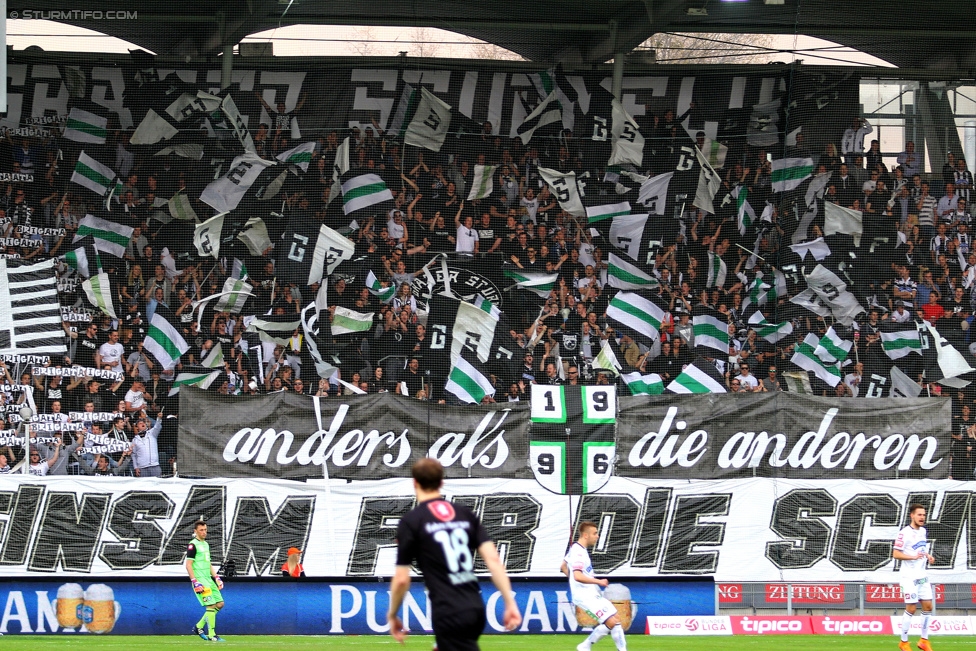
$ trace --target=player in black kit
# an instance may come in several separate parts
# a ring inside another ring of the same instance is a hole
[[[505,606],[503,620],[505,627],[511,631],[521,623],[521,616],[507,574],[494,545],[478,518],[468,507],[445,500],[440,494],[444,473],[442,465],[436,459],[424,458],[415,463],[412,469],[417,506],[401,519],[397,529],[397,568],[391,583],[391,593],[388,617],[391,635],[401,643],[407,634],[398,615],[402,601],[411,584],[411,564],[416,560],[423,575],[432,605],[432,623],[438,651],[478,651],[478,638],[486,625],[485,606],[474,570],[475,551],[481,554],[491,574],[492,581],[503,597]]]

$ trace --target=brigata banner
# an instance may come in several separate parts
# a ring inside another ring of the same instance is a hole
[[[932,583],[976,583],[976,545],[972,525],[976,491],[970,483],[941,480],[787,480],[763,478],[707,481],[659,480],[613,477],[596,493],[570,496],[551,493],[533,479],[448,479],[443,490],[448,498],[468,505],[479,514],[512,576],[556,578],[574,525],[588,519],[600,526],[600,542],[591,552],[595,573],[611,577],[673,577],[687,575],[711,578],[725,585],[743,582],[841,584],[861,581],[874,585],[899,584],[900,569],[891,557],[893,540],[908,518],[907,506],[918,502],[928,507],[928,533],[935,562],[928,571]],[[388,577],[394,572],[396,524],[416,503],[409,479],[365,481],[325,480],[294,481],[242,479],[208,480],[136,478],[40,478],[7,475],[0,487],[0,560],[5,576],[43,575],[185,577],[184,554],[196,518],[206,519],[215,565],[230,557],[241,575],[277,575],[289,547],[301,548],[306,573],[320,577]],[[784,595],[771,584],[766,600],[785,609]]]
[[[664,479],[709,479],[747,477],[780,477],[831,479],[854,478],[883,479],[913,477],[948,478],[951,408],[949,399],[832,399],[782,393],[689,396],[650,396],[618,398],[614,475],[625,477]],[[323,399],[283,392],[247,398],[223,396],[188,388],[180,392],[180,413],[192,416],[180,419],[179,450],[180,472],[188,476],[227,477],[383,479],[408,476],[412,462],[427,455],[441,460],[449,477],[533,478],[529,460],[529,406],[528,402],[458,407],[432,404],[388,393]]]

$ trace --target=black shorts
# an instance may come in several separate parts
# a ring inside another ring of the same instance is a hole
[[[486,617],[484,607],[475,609],[453,610],[444,615],[434,614],[432,623],[438,651],[479,651],[478,640],[486,625]]]

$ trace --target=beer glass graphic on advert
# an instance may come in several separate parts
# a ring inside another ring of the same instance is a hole
[[[121,606],[119,602],[115,601],[113,588],[103,584],[93,584],[84,593],[84,600],[79,610],[79,617],[89,633],[102,634],[111,632],[117,621],[121,611]]]
[[[73,583],[69,583],[61,586],[57,591],[56,608],[56,615],[59,626],[63,628],[78,628],[82,625],[81,612],[84,599],[84,591],[80,584]]]

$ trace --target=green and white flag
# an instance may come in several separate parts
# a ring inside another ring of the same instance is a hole
[[[706,288],[716,287],[720,289],[724,287],[727,273],[727,266],[723,259],[713,251],[708,251],[708,258],[709,262],[708,269],[708,275],[706,281]]]
[[[333,165],[333,181],[329,197],[329,204],[335,199],[341,196],[341,179],[350,169],[349,155],[350,149],[350,139],[346,137],[337,148]]]
[[[639,371],[634,373],[622,374],[621,377],[628,387],[632,395],[659,395],[663,393],[664,389],[663,379],[657,374],[653,374],[642,375]]]
[[[554,288],[558,279],[558,274],[549,274],[524,271],[520,269],[510,268],[505,268],[503,271],[504,276],[514,281],[519,289],[524,289],[532,292],[544,298],[548,297]]]
[[[490,315],[494,320],[498,321],[501,317],[501,311],[493,304],[482,296],[478,294],[475,298],[472,304],[481,311]]]
[[[631,206],[629,202],[625,201],[620,203],[591,206],[586,208],[587,221],[591,224],[617,217],[631,214]]]
[[[471,183],[471,189],[467,198],[469,201],[481,199],[489,197],[493,191],[493,175],[498,165],[475,165]]]
[[[144,348],[153,355],[165,370],[173,368],[181,356],[189,350],[189,346],[178,329],[172,325],[174,320],[169,309],[164,306],[158,305],[151,321],[144,343]]]
[[[308,142],[295,147],[279,154],[276,158],[286,164],[294,165],[302,169],[302,171],[307,171],[309,165],[312,159],[316,143],[314,142]]]
[[[913,352],[922,355],[921,342],[918,330],[913,322],[899,324],[889,320],[881,322],[880,336],[882,348],[891,360],[897,360]]]
[[[78,142],[98,144],[102,144],[106,142],[108,119],[83,110],[74,106],[69,112],[66,121],[63,136],[68,139]]]
[[[619,375],[619,372],[622,367],[616,356],[614,351],[608,340],[602,342],[600,351],[594,359],[592,365],[593,369],[597,369],[610,371],[615,376]]]
[[[655,277],[639,268],[635,261],[611,251],[608,254],[608,285],[620,289],[644,289],[656,287],[660,284]]]
[[[187,221],[198,221],[198,217],[193,209],[188,196],[186,194],[178,193],[173,196],[168,202],[168,207],[170,215],[174,218]]]
[[[757,217],[753,208],[748,200],[748,189],[745,185],[740,185],[735,187],[732,194],[736,201],[737,210],[738,224],[740,235],[745,235],[749,226],[755,222]]]
[[[391,285],[384,288],[376,276],[373,271],[369,271],[366,278],[365,283],[371,294],[378,297],[383,304],[388,303],[393,299],[396,293],[396,287]]]
[[[343,209],[346,216],[358,211],[367,209],[385,202],[394,200],[393,195],[381,177],[375,174],[368,173],[359,175],[348,176],[342,183],[341,188],[343,199]]]
[[[495,390],[490,381],[481,368],[481,363],[470,350],[464,349],[453,365],[444,389],[455,396],[463,402],[469,404],[479,404],[487,396],[494,396]]]
[[[89,235],[82,238],[76,238],[75,242],[71,245],[72,249],[67,252],[64,256],[64,260],[67,265],[78,272],[80,276],[88,278],[99,270],[101,265],[97,250],[95,247],[94,238]]]
[[[76,242],[89,234],[93,237],[96,250],[122,258],[134,232],[133,228],[86,214],[79,224],[74,240]]]
[[[757,310],[749,320],[749,324],[757,333],[762,338],[771,343],[776,343],[789,335],[793,332],[792,322],[787,320],[780,323],[769,323],[762,314]]]
[[[791,362],[807,371],[813,372],[816,376],[832,387],[836,387],[841,379],[841,372],[836,364],[829,365],[822,362],[814,352],[819,344],[819,339],[813,333],[808,333],[803,341],[798,343],[795,347]]]
[[[252,293],[253,287],[242,280],[231,278],[227,278],[220,293],[223,294],[218,301],[215,308],[216,312],[227,312],[235,314],[239,314],[247,300]]]
[[[710,165],[716,170],[724,168],[725,162],[729,148],[719,142],[714,140],[706,139],[703,150]]]
[[[259,257],[263,256],[272,245],[265,221],[259,217],[251,217],[246,223],[236,239],[244,243],[250,253],[254,256]]]
[[[451,106],[431,93],[426,87],[420,87],[419,92],[415,91],[410,101],[402,135],[405,144],[420,147],[439,152],[449,131],[451,120]]]
[[[374,313],[359,313],[343,307],[336,306],[332,315],[331,330],[333,335],[338,335],[367,332],[372,328]]]
[[[713,364],[702,358],[698,357],[681,372],[667,387],[667,391],[678,394],[693,394],[726,393],[727,389],[722,376]]]
[[[221,370],[208,371],[202,369],[185,372],[180,372],[177,376],[168,394],[170,396],[177,394],[182,386],[196,386],[202,389],[208,389],[212,384],[221,374]],[[219,342],[202,362],[202,366],[208,369],[222,369],[224,364],[224,359],[221,346]]]
[[[116,175],[114,171],[95,160],[82,151],[76,164],[70,180],[91,190],[103,197],[113,186]]]
[[[771,175],[772,191],[777,192],[783,192],[796,188],[805,180],[813,176],[814,166],[813,158],[782,158],[771,161]]]
[[[834,364],[843,362],[848,356],[853,345],[853,341],[844,340],[836,331],[834,327],[830,327],[825,334],[820,340],[814,352],[825,364]]]
[[[636,340],[647,345],[651,344],[660,337],[659,329],[667,313],[663,308],[650,298],[634,292],[621,291],[617,293],[610,302],[606,310],[606,317],[614,328],[632,336]]]
[[[108,273],[99,273],[82,282],[82,286],[89,301],[103,312],[114,319],[118,318],[115,312],[112,297],[112,293]]]
[[[247,280],[248,276],[248,272],[245,262],[237,258],[234,258],[231,273],[231,278],[242,280]]]
[[[727,355],[729,351],[729,330],[728,317],[720,312],[709,307],[701,305],[693,308],[693,327],[695,348],[707,347],[718,351],[723,355]]]

